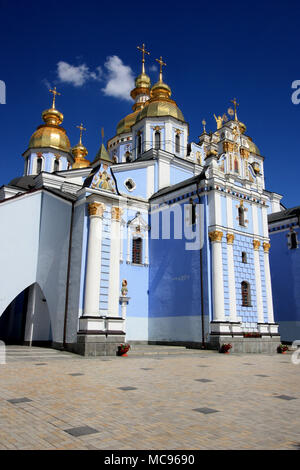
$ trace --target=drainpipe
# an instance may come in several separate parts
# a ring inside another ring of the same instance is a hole
[[[205,344],[204,321],[204,308],[203,287],[203,251],[202,253],[203,248],[201,246],[200,249],[200,280],[201,300],[201,316],[202,336],[202,343],[201,348],[205,350],[206,345]],[[199,180],[197,183],[197,193],[198,197],[199,205],[201,204],[199,188]]]
[[[66,287],[65,308],[64,317],[64,321],[63,342],[63,348],[66,349],[66,342],[67,320],[68,304],[69,300],[69,283],[70,275],[71,259],[72,237],[73,229],[74,207],[74,202],[72,202],[72,209],[71,213],[70,230],[69,240],[68,257],[67,274]]]

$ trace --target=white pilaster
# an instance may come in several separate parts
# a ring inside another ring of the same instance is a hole
[[[28,303],[25,328],[24,341],[30,345],[31,347],[33,338],[34,317],[36,298],[36,284],[33,284],[29,289],[28,299]]]
[[[159,188],[157,189],[161,189],[170,185],[170,162],[166,161],[161,158],[160,157],[158,164],[158,180]]]
[[[211,239],[212,257],[212,276],[213,298],[213,321],[225,321],[224,304],[224,296],[223,273],[222,246],[222,239],[223,233],[220,231],[213,231],[209,233],[210,241]]]
[[[264,323],[263,306],[262,296],[261,279],[260,259],[259,255],[260,241],[258,240],[253,240],[254,256],[254,263],[255,275],[256,289],[257,311],[257,322],[260,323]]]
[[[85,288],[84,311],[84,316],[99,316],[100,314],[99,310],[100,294],[101,267],[102,229],[102,218],[105,207],[103,203],[91,203],[88,207],[90,219],[87,262]]]
[[[120,279],[120,225],[121,209],[118,207],[112,207],[111,216],[111,223],[110,234],[111,238],[110,253],[110,261],[109,282],[108,305],[108,316],[119,317],[119,301]]]
[[[272,293],[271,278],[270,273],[269,254],[270,244],[266,242],[263,243],[264,252],[264,256],[265,278],[266,291],[267,299],[268,321],[270,323],[274,323],[274,317],[273,304]]]
[[[227,235],[227,255],[228,277],[229,296],[230,300],[230,322],[237,322],[236,301],[236,290],[235,279],[234,262],[233,251],[234,235],[229,233]]]
[[[228,229],[233,229],[233,222],[232,205],[232,198],[229,196],[227,196],[226,199],[227,217],[227,225]]]

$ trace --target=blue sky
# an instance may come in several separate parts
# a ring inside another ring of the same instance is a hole
[[[131,111],[131,101],[125,99],[124,94],[134,76],[141,72],[141,57],[136,47],[144,42],[151,55],[147,57],[146,67],[153,83],[157,82],[158,72],[149,68],[161,54],[167,65],[164,71],[164,80],[171,86],[173,95],[190,126],[190,141],[197,141],[202,129],[201,121],[205,117],[208,130],[216,128],[213,114],[222,114],[227,111],[233,96],[240,102],[238,117],[247,125],[247,134],[251,136],[265,157],[266,188],[284,195],[283,202],[288,208],[300,204],[298,182],[300,171],[300,106],[292,103],[292,82],[300,78],[299,59],[300,4],[296,1],[274,2],[207,1],[174,3],[170,1],[140,3],[84,1],[21,2],[0,0],[1,20],[1,47],[0,80],[5,81],[7,90],[6,105],[0,105],[1,149],[0,154],[0,185],[23,173],[22,153],[26,150],[31,135],[41,122],[41,112],[52,104],[47,85],[56,86],[61,95],[57,100],[57,107],[65,116],[63,124],[73,146],[78,142],[78,124],[83,123],[87,129],[83,140],[89,152],[88,158],[93,160],[101,141],[101,126],[105,129],[105,141],[114,135],[118,121]],[[115,72],[117,79],[112,81]]]

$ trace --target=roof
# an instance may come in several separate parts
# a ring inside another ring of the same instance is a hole
[[[99,160],[106,161],[110,163],[112,163],[112,161],[103,143],[102,144],[92,164],[96,163]]]
[[[202,180],[206,179],[205,173],[207,166],[202,170],[202,172],[201,173],[174,185],[170,185],[170,186],[163,188],[155,193],[151,196],[150,200],[158,197],[172,192],[190,185],[192,184],[196,184]]]
[[[296,206],[296,207],[282,211],[274,213],[268,215],[268,222],[271,223],[278,221],[283,220],[294,217],[298,217],[300,221],[300,206]]]
[[[14,178],[13,181],[12,179],[8,185],[9,186],[10,186],[23,189],[32,189],[34,186],[34,182],[35,176],[29,175],[30,176],[25,176]]]

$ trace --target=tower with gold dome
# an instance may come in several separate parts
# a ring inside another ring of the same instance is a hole
[[[57,171],[67,170],[74,161],[71,151],[71,145],[65,130],[61,125],[64,117],[62,113],[56,109],[55,104],[56,100],[56,96],[61,94],[55,88],[50,91],[53,95],[52,107],[42,112],[42,117],[44,124],[40,125],[30,138],[28,148],[23,155],[25,162],[24,175],[36,175],[43,171],[51,173]]]

